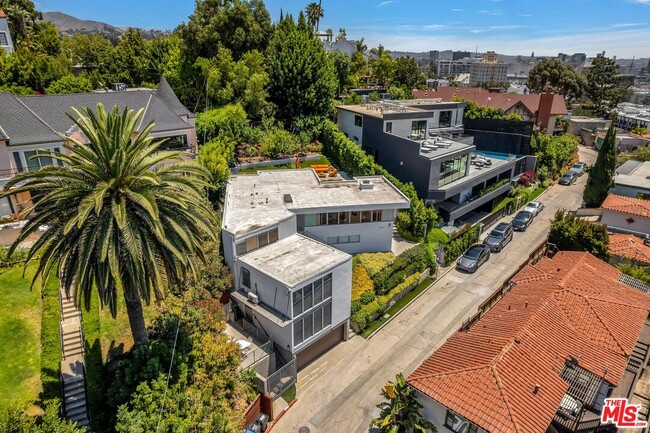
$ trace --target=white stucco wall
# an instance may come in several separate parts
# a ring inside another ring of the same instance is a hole
[[[385,252],[391,250],[392,240],[392,221],[385,222],[352,224],[324,226],[317,226],[305,228],[307,232],[319,238],[322,242],[327,243],[327,237],[339,236],[360,235],[360,242],[356,243],[336,244],[331,244],[331,246],[350,254],[354,254],[364,252]]]
[[[650,217],[645,218],[640,216],[626,214],[609,210],[603,209],[603,215],[602,213],[601,223],[610,227],[623,231],[648,234],[650,231]],[[630,223],[626,220],[631,217],[634,221]]]
[[[356,139],[353,137],[357,137],[356,143],[361,144],[363,141],[363,128],[355,125],[355,116],[361,116],[363,119],[363,116],[344,110],[338,110],[337,119],[337,124],[340,130],[346,134],[350,139],[354,141]]]
[[[436,401],[430,398],[416,389],[416,394],[419,402],[423,405],[422,412],[423,417],[432,423],[433,423],[439,433],[454,433],[454,431],[444,426],[447,410],[447,408]],[[484,429],[478,428],[478,433],[487,433]]]

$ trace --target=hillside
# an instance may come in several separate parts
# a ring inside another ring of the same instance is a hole
[[[51,22],[59,31],[62,35],[72,35],[76,33],[88,34],[95,33],[99,33],[114,41],[125,32],[127,28],[119,28],[103,22],[79,19],[73,16],[60,12],[43,12],[43,20]],[[162,33],[160,30],[151,29],[151,30],[138,29],[142,34],[145,39],[151,39]]]

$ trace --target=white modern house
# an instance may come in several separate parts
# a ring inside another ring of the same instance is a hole
[[[351,300],[352,253],[391,251],[393,225],[397,211],[409,207],[409,200],[382,176],[361,177],[350,180],[320,179],[312,169],[264,171],[231,177],[227,187],[222,226],[224,258],[234,276],[235,289],[231,295],[231,310],[236,320],[244,320],[268,336],[278,346],[292,354],[299,369],[348,335]]]
[[[641,194],[650,198],[650,162],[645,162],[633,160],[628,160],[616,169],[614,194],[635,198]]]

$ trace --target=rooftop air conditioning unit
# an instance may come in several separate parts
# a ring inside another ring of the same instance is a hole
[[[248,292],[247,296],[249,301],[254,304],[256,305],[259,303],[259,299],[257,295],[256,294],[252,292]]]

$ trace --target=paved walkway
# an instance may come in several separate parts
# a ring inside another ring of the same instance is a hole
[[[272,433],[297,433],[300,427],[307,426],[312,433],[367,433],[370,421],[379,413],[375,406],[381,401],[380,388],[400,371],[408,375],[452,334],[459,328],[463,321],[475,313],[477,308],[492,292],[500,287],[504,279],[525,261],[533,250],[547,235],[551,220],[558,209],[574,209],[580,206],[587,176],[585,174],[572,186],[557,185],[549,189],[540,199],[547,206],[525,233],[516,233],[513,242],[501,253],[493,254],[489,262],[474,274],[466,274],[453,270],[442,277],[427,291],[369,340],[356,335],[348,341],[340,344],[299,372],[298,379],[297,403],[279,420]],[[581,160],[591,163],[595,160],[595,152],[580,148]],[[503,219],[509,221],[512,215]]]

